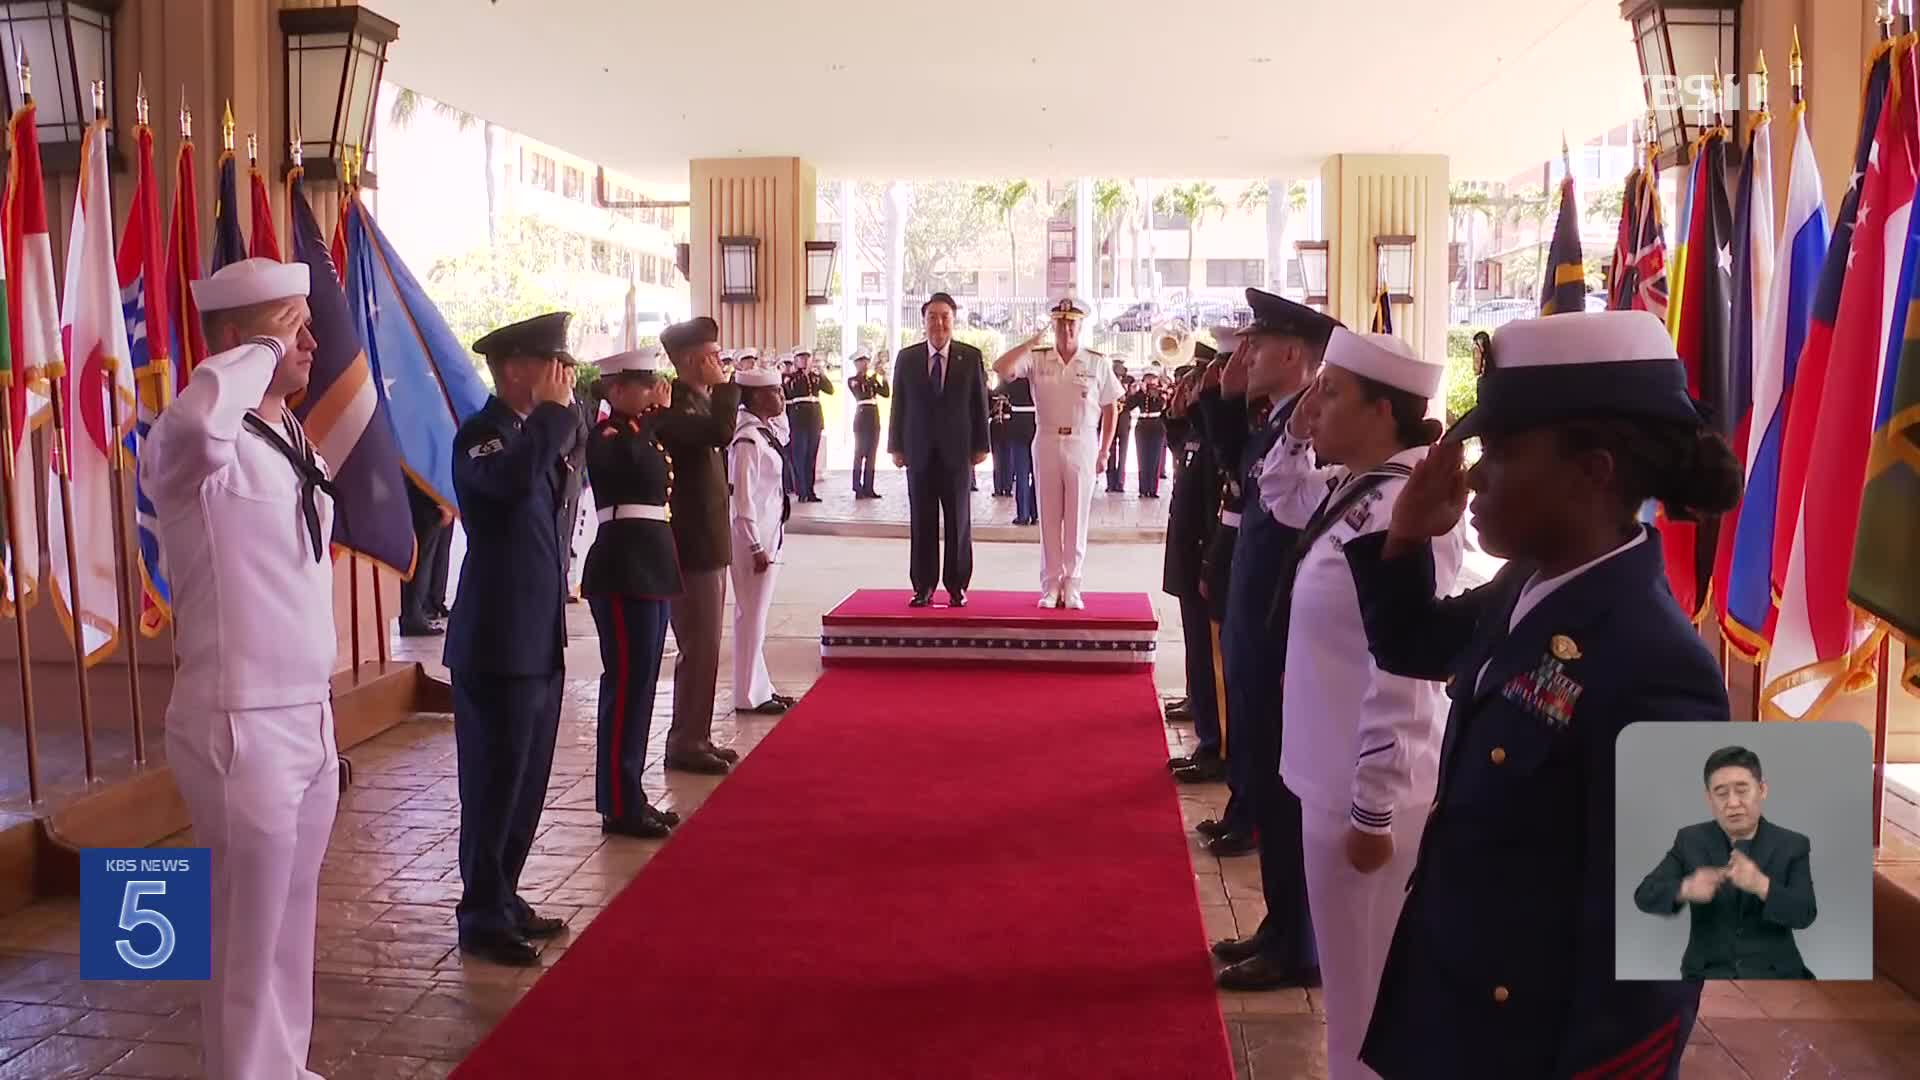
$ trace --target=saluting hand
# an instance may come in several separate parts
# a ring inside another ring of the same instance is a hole
[[[1701,867],[1690,874],[1682,881],[1677,895],[1680,900],[1696,904],[1706,904],[1712,901],[1721,884],[1726,878],[1726,872],[1723,868]]]
[[[1465,511],[1469,493],[1464,462],[1464,447],[1461,443],[1436,444],[1423,460],[1416,464],[1394,504],[1389,530],[1389,544],[1417,543],[1447,534],[1457,525]]]
[[[549,361],[545,370],[537,380],[534,389],[535,403],[552,403],[569,407],[573,400],[574,378],[570,367],[558,360]]]
[[[1350,826],[1347,843],[1347,853],[1349,862],[1359,873],[1368,874],[1378,871],[1390,861],[1394,852],[1393,838],[1391,833],[1374,834]]]
[[[1738,888],[1764,900],[1767,894],[1770,881],[1753,860],[1743,852],[1735,850],[1725,871],[1725,878]]]
[[[1248,391],[1250,368],[1248,350],[1241,348],[1231,353],[1220,377],[1219,384],[1223,393],[1230,397],[1243,397]]]
[[[306,322],[299,305],[291,302],[279,306],[267,316],[264,331],[265,335],[274,338],[282,344],[284,353],[292,351]]]

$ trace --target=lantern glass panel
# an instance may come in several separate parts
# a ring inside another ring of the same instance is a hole
[[[10,108],[18,109],[23,100],[18,69],[23,52],[32,69],[39,139],[43,143],[78,142],[82,133],[71,86],[73,67],[60,3],[9,4],[5,9],[3,33],[6,83]]]
[[[754,294],[754,249],[749,245],[728,245],[723,247],[723,292],[729,296],[750,297]]]
[[[1328,253],[1325,249],[1311,248],[1303,248],[1299,252],[1304,283],[1304,291],[1308,296],[1323,296],[1327,294]]]
[[[346,105],[346,115],[341,134],[341,144],[364,148],[370,139],[370,119],[376,88],[374,84],[379,74],[379,60],[376,46],[365,37],[356,38],[350,54],[352,61]]]
[[[1413,252],[1411,246],[1396,243],[1382,246],[1379,252],[1378,273],[1380,286],[1391,293],[1404,294],[1411,293]]]
[[[315,158],[331,158],[350,36],[344,33],[301,34],[289,42],[291,75],[298,103],[295,119],[305,155]]]
[[[806,288],[809,298],[825,298],[830,294],[833,267],[836,251],[831,247],[809,248],[807,252],[807,277]]]

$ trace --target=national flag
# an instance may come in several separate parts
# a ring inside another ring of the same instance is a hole
[[[207,356],[207,349],[199,311],[193,298],[190,283],[205,276],[200,251],[200,233],[192,141],[183,140],[179,151],[167,249],[167,284],[163,302],[171,317],[168,356],[172,359],[174,391],[183,389],[193,368]]]
[[[1742,464],[1744,476],[1751,473],[1757,352],[1764,337],[1766,303],[1770,296],[1774,251],[1774,207],[1770,129],[1773,118],[1763,111],[1751,123],[1735,201],[1733,233],[1732,306],[1729,339],[1727,410],[1731,433],[1728,444]],[[1731,566],[1738,507],[1716,523],[1717,532],[1711,591],[1718,621],[1724,624],[1727,614],[1727,587]]]
[[[51,584],[57,611],[70,634],[79,632],[85,664],[94,665],[114,651],[120,636],[113,463],[135,418],[132,367],[116,269],[106,145],[108,127],[102,119],[88,127],[81,148],[82,172],[71,225],[60,327],[65,363],[48,374],[63,390],[55,399],[57,431],[64,428],[67,443],[62,465],[70,485],[71,509],[62,508],[63,486],[50,477],[48,523]],[[69,544],[77,561],[68,563]],[[65,532],[70,515],[74,535]]]
[[[1607,302],[1609,310],[1629,310],[1632,306],[1631,302],[1637,290],[1634,256],[1638,232],[1639,189],[1644,180],[1644,172],[1637,166],[1624,178],[1622,192],[1622,212],[1617,231],[1615,247],[1610,259],[1607,276]]]
[[[172,383],[169,368],[170,327],[166,305],[160,244],[159,191],[153,164],[153,134],[145,124],[135,126],[137,181],[118,255],[118,278],[137,402],[133,428],[124,441],[125,450],[137,462],[153,423],[171,398]],[[140,484],[138,468],[127,469],[133,475],[136,528],[143,585],[139,624],[144,636],[156,636],[171,616],[170,589],[160,562],[155,509]]]
[[[17,516],[15,488],[21,486],[31,489],[31,477],[23,477],[27,482],[22,486],[18,480],[9,481],[0,495],[5,500],[4,513],[0,516],[0,569],[7,579],[4,588],[0,588],[0,616],[13,617],[11,569],[12,565],[11,538],[29,535],[19,527],[22,519]],[[7,319],[5,257],[0,251],[0,392],[5,398],[0,407],[7,409],[9,445],[0,446],[0,453],[12,454],[17,444],[12,440],[17,420],[12,414],[15,383],[12,362],[11,336]],[[37,553],[37,532],[31,535]],[[4,236],[0,234],[0,248],[4,248]],[[27,517],[26,521],[36,521],[35,517]]]
[[[60,324],[34,103],[29,98],[10,121],[11,157],[5,206],[6,280],[11,383],[8,389],[16,500],[12,511],[19,531],[8,557],[17,558],[25,595],[18,599],[29,608],[34,600],[41,569],[34,457],[28,431],[47,420],[47,400],[34,388],[61,365]],[[11,596],[14,574],[6,575],[6,592]]]
[[[1679,186],[1677,195],[1679,203],[1669,274],[1670,291],[1667,318],[1670,333],[1674,335],[1677,341],[1683,308],[1689,243],[1694,215],[1694,195],[1702,175],[1704,162],[1698,151],[1699,144],[1696,140],[1693,155]]]
[[[1857,175],[1828,258],[1788,420],[1783,474],[1799,481],[1775,635],[1769,656],[1763,702],[1770,716],[1811,718],[1837,695],[1871,684],[1873,655],[1880,636],[1871,619],[1858,614],[1849,603],[1848,589],[1871,439],[1878,380],[1883,363],[1915,187],[1920,131],[1916,126],[1913,55],[1901,41],[1877,50],[1867,89],[1866,152],[1856,161]],[[1832,280],[1838,302],[1828,308]]]
[[[1646,310],[1663,320],[1667,318],[1669,303],[1669,286],[1665,229],[1658,183],[1657,149],[1650,148],[1648,162],[1644,168],[1635,221],[1637,227],[1633,260],[1634,291],[1628,306],[1636,310]]]
[[[251,208],[251,237],[250,256],[283,261],[274,224],[274,214],[265,177],[258,167],[250,168]]]
[[[406,469],[421,488],[447,507],[456,507],[450,451],[458,425],[485,405],[489,393],[462,342],[457,338],[357,196],[349,198],[347,288],[348,305],[384,394]]]
[[[294,411],[329,468],[339,493],[333,535],[334,546],[364,555],[404,578],[412,573],[416,549],[399,448],[383,397],[353,322],[338,274],[296,171],[289,184],[293,257],[310,267],[311,331],[317,344],[307,389]]]
[[[349,245],[347,237],[348,201],[357,189],[350,186],[346,186],[342,188],[329,245],[329,252],[334,264],[344,274],[349,258]]]
[[[1560,204],[1555,231],[1549,251],[1548,264],[1542,275],[1541,315],[1584,311],[1586,291],[1584,259],[1581,246],[1573,176],[1567,175],[1560,184]]]
[[[247,244],[240,225],[237,190],[237,165],[233,151],[227,150],[220,156],[217,167],[217,188],[215,208],[215,243],[210,272],[216,272],[230,264],[248,258]]]
[[[1799,364],[1813,321],[1816,289],[1827,252],[1828,224],[1818,167],[1807,131],[1804,104],[1794,108],[1785,220],[1776,248],[1770,293],[1754,362],[1752,426],[1746,449],[1746,481],[1743,499],[1732,525],[1732,552],[1724,590],[1721,629],[1731,648],[1750,661],[1764,657],[1774,632],[1775,582],[1772,572],[1778,506],[1782,498],[1782,447]]]
[[[1680,290],[1681,316],[1676,326],[1675,346],[1687,372],[1689,394],[1702,406],[1721,435],[1731,435],[1730,409],[1735,405],[1729,361],[1729,328],[1734,236],[1726,182],[1726,129],[1713,129],[1694,143],[1697,161],[1684,276]],[[1663,510],[1657,513],[1670,587],[1682,610],[1694,619],[1700,615],[1712,578],[1717,521],[1689,522],[1668,519]]]
[[[1371,327],[1371,333],[1390,335],[1394,333],[1392,321],[1392,306],[1389,292],[1382,288],[1376,300]]]

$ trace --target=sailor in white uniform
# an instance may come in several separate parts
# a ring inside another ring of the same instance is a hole
[[[1259,483],[1261,503],[1281,524],[1302,530],[1286,618],[1310,632],[1288,633],[1284,672],[1284,729],[1280,765],[1282,779],[1302,803],[1302,845],[1311,915],[1321,967],[1331,1080],[1375,1077],[1358,1057],[1436,783],[1447,702],[1442,685],[1384,673],[1373,663],[1344,546],[1357,537],[1385,530],[1405,479],[1441,434],[1438,422],[1427,419],[1428,403],[1442,385],[1444,367],[1421,360],[1398,338],[1333,330],[1322,371],[1265,461]],[[1458,528],[1433,542],[1438,595],[1452,593],[1464,554],[1464,533]]]
[[[166,752],[200,842],[212,851],[212,977],[203,990],[201,1021],[204,1067],[213,1080],[304,1080],[312,1025],[317,884],[338,801],[339,777],[329,692],[336,652],[330,548],[333,504],[327,471],[285,401],[307,385],[315,343],[308,330],[309,269],[303,264],[249,258],[192,285],[213,354],[195,369],[188,385],[155,423],[140,462],[142,484],[153,500],[166,572],[175,592],[178,670],[167,712]]]
[[[999,358],[992,368],[1004,383],[1020,379],[1030,379],[1036,412],[1033,454],[1037,501],[1042,537],[1040,608],[1084,608],[1081,586],[1093,482],[1097,465],[1112,444],[1122,388],[1106,356],[1079,346],[1078,334],[1088,310],[1070,295],[1051,308],[1054,346],[1040,347],[1044,329]]]
[[[736,711],[773,715],[784,713],[794,700],[776,693],[765,662],[765,643],[770,608],[778,576],[785,524],[790,511],[790,496],[782,489],[786,459],[775,419],[785,420],[785,399],[778,367],[754,367],[735,373],[743,394],[735,432],[728,456],[730,494],[731,576],[735,597],[733,686]]]

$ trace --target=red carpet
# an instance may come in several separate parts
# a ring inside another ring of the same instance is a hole
[[[1149,597],[1143,593],[1087,593],[1083,610],[1038,609],[1038,591],[985,591],[970,593],[966,608],[948,608],[944,593],[937,594],[934,607],[911,608],[909,590],[856,590],[822,618],[822,662],[827,667],[927,665],[1086,671],[1150,671],[1154,661],[1158,623]]]
[[[1233,1075],[1154,693],[1148,676],[904,670],[830,671],[454,1073],[462,1079],[551,1077],[975,1077],[1224,1078]]]

